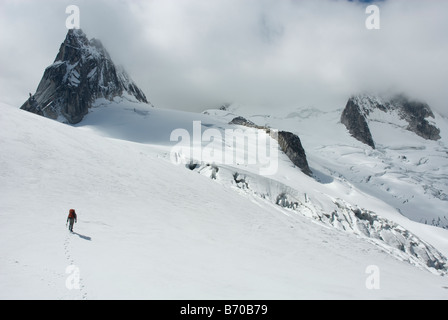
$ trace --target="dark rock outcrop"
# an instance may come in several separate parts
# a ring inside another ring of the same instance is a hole
[[[428,140],[438,140],[441,138],[440,133],[440,129],[429,123],[428,118],[435,118],[434,114],[430,108],[428,104],[418,101],[412,101],[402,95],[398,95],[393,98],[388,105],[391,110],[395,109],[399,111],[402,118],[408,122],[408,126],[407,130],[411,131],[415,133],[421,137]]]
[[[267,132],[270,136],[278,141],[279,146],[282,151],[286,154],[293,164],[300,168],[302,172],[310,176],[313,175],[309,167],[306,156],[305,151],[298,136],[290,132],[282,131],[277,132],[267,127],[257,125],[251,121],[244,118],[245,117],[238,116],[228,123],[230,124],[241,125],[252,128],[261,129]]]
[[[440,140],[440,130],[426,119],[430,118],[434,118],[434,114],[426,103],[411,100],[403,95],[397,95],[389,99],[384,99],[379,97],[366,95],[358,95],[350,97],[344,110],[341,116],[341,121],[349,131],[351,135],[360,141],[374,148],[376,147],[368,124],[372,121],[381,121],[372,117],[372,113],[376,110],[390,114],[392,118],[397,118],[406,121],[408,125],[404,128],[427,140]],[[384,122],[388,120],[380,120]]]
[[[22,105],[22,109],[54,119],[73,124],[80,122],[87,113],[96,99],[101,98],[111,100],[117,97],[126,96],[131,99],[142,102],[148,103],[145,94],[138,88],[125,71],[115,66],[108,53],[99,40],[95,39],[89,40],[81,29],[70,29],[67,34],[65,40],[61,45],[53,64],[47,67],[35,93]]]
[[[261,129],[265,129],[267,128],[263,127],[257,125],[251,121],[246,119],[246,118],[239,116],[237,117],[236,117],[229,122],[229,124],[240,125],[253,128]]]
[[[366,144],[375,149],[375,145],[366,119],[365,114],[361,109],[359,105],[354,101],[356,99],[350,98],[343,112],[341,117],[341,121],[346,127],[349,131],[352,136],[358,140]]]
[[[312,173],[309,167],[307,160],[305,151],[298,136],[290,132],[282,131],[277,132],[277,140],[282,151],[286,154],[293,164],[300,168],[302,172],[310,176]]]

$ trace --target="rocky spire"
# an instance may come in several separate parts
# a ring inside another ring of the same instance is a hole
[[[364,111],[361,107],[359,102],[355,97],[351,97],[348,101],[346,106],[341,116],[341,121],[346,127],[349,131],[351,135],[360,141],[375,149],[375,144],[370,131]]]
[[[67,34],[65,40],[61,45],[53,64],[47,67],[35,93],[22,105],[22,109],[54,119],[73,124],[80,122],[86,114],[96,99],[103,98],[110,100],[116,97],[125,96],[130,99],[141,102],[148,103],[145,95],[136,85],[124,70],[115,66],[108,53],[99,40],[95,39],[89,40],[81,29],[70,29]]]
[[[373,121],[388,121],[374,118],[378,115],[377,111],[389,115],[390,119],[397,119],[404,120],[403,123],[408,123],[402,127],[427,140],[440,140],[440,129],[431,123],[431,118],[435,118],[434,114],[426,103],[410,99],[403,95],[396,95],[391,98],[384,98],[377,96],[364,94],[350,97],[341,116],[341,123],[345,125],[353,137],[375,149],[375,144],[368,124]]]

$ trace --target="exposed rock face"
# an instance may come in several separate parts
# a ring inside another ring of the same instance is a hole
[[[54,119],[73,124],[80,122],[87,113],[93,102],[100,97],[108,100],[125,95],[129,98],[141,102],[148,103],[145,95],[135,84],[125,71],[115,66],[108,53],[99,40],[95,39],[89,40],[82,30],[70,29],[65,40],[61,45],[53,64],[47,67],[35,93],[22,105],[22,109]]]
[[[239,117],[235,117],[231,122],[230,120],[229,124],[240,125],[248,127],[256,128],[261,129],[265,129],[267,128],[263,127],[257,125],[251,121],[244,118],[245,117],[237,116]]]
[[[375,150],[375,145],[364,113],[354,98],[350,98],[343,112],[341,117],[341,121],[347,128],[352,136],[358,140],[370,146]]]
[[[277,132],[272,131],[270,128],[262,126],[257,125],[251,121],[244,118],[245,117],[238,116],[228,123],[231,124],[241,125],[253,128],[265,130],[271,137],[277,140],[281,150],[286,154],[293,164],[300,168],[302,172],[310,176],[312,173],[309,167],[306,156],[305,151],[298,136],[290,132],[281,131]]]
[[[429,106],[425,103],[417,101],[413,101],[402,95],[397,95],[390,99],[384,99],[379,97],[366,95],[351,96],[341,116],[341,121],[347,128],[353,137],[375,149],[375,143],[369,128],[369,122],[374,121],[379,121],[373,115],[377,110],[391,115],[391,119],[397,118],[403,120],[408,124],[404,128],[427,140],[440,140],[440,130],[428,121],[428,118],[434,118],[434,115]]]
[[[428,104],[422,102],[416,101],[411,101],[405,97],[400,95],[393,98],[386,106],[391,110],[398,110],[403,119],[409,123],[408,130],[413,132],[425,139],[430,140],[438,140],[441,138],[440,133],[440,129],[429,123],[428,118],[435,118],[434,114],[430,108]]]
[[[312,173],[309,167],[306,156],[305,151],[302,145],[299,137],[291,132],[279,131],[277,140],[281,149],[289,158],[293,164],[300,168],[302,172],[306,174],[311,176]]]

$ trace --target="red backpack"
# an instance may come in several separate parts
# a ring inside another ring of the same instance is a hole
[[[69,211],[69,215],[68,218],[76,218],[76,214],[74,209],[70,209]]]

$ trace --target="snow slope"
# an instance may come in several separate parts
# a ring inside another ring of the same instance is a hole
[[[230,121],[234,116],[241,115],[257,124],[290,131],[299,135],[306,151],[309,164],[316,176],[325,179],[338,179],[352,185],[366,193],[384,201],[397,210],[403,215],[415,221],[446,228],[448,227],[448,163],[447,159],[448,149],[448,120],[435,113],[435,124],[441,131],[442,140],[436,141],[426,140],[407,130],[400,119],[380,111],[370,115],[371,121],[369,125],[377,146],[374,150],[353,138],[340,122],[341,109],[325,112],[315,108],[292,108],[288,112],[272,110],[261,112],[254,108],[233,104],[226,110],[207,110],[207,114]]]
[[[2,199],[0,206],[0,299],[289,299],[318,298],[365,299],[404,298],[448,299],[448,277],[433,274],[420,265],[387,251],[384,247],[360,234],[335,227],[311,216],[323,208],[335,206],[334,199],[351,202],[382,213],[384,217],[403,225],[446,255],[448,251],[446,230],[415,223],[399,215],[387,204],[333,178],[322,172],[322,184],[306,176],[291,166],[282,154],[279,160],[279,171],[274,177],[259,177],[250,165],[221,166],[217,179],[210,179],[206,171],[212,168],[203,163],[194,170],[172,163],[168,154],[174,142],[169,142],[169,134],[176,128],[191,128],[193,120],[201,120],[203,124],[225,128],[224,123],[204,115],[153,109],[137,104],[121,103],[95,108],[78,127],[68,126],[0,103],[0,192]],[[257,192],[270,186],[274,189],[288,187],[297,191],[296,197],[302,197],[306,189],[311,204],[308,216],[302,211],[280,207],[266,192],[264,199]],[[365,286],[369,276],[365,269],[372,265],[377,266],[380,273],[380,290],[370,290]],[[79,219],[71,235],[64,226],[69,208],[77,209]],[[225,177],[237,169],[249,181],[250,191]],[[79,270],[79,288],[70,290],[71,264]]]

